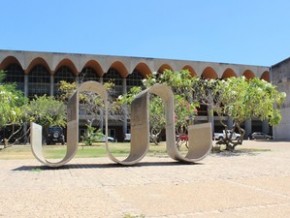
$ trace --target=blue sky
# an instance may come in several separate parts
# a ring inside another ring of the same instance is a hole
[[[0,0],[1,9],[0,16],[1,24],[0,49],[59,52],[80,53],[131,56],[190,60],[270,66],[290,57],[290,0],[284,0],[158,0],[26,0]]]

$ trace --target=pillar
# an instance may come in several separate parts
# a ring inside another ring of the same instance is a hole
[[[26,73],[24,76],[24,93],[25,97],[28,97],[28,76]],[[28,128],[26,122],[24,125],[23,132],[24,136],[25,134],[24,140],[25,142],[23,143],[25,143],[29,142],[28,137],[29,139],[29,135],[26,135],[27,129]]]
[[[123,135],[124,137],[127,132],[129,130],[127,129],[128,123],[127,121],[128,115],[127,105],[126,104],[123,108],[124,113],[123,118],[124,122],[123,120]],[[123,78],[122,83],[122,93],[125,94],[127,93],[127,81],[126,83],[127,79],[125,78]]]
[[[104,112],[102,109],[100,112],[100,115],[99,128],[103,130],[104,128]],[[100,77],[99,83],[100,82],[102,85],[103,83],[103,77]],[[103,133],[106,131],[102,131]]]
[[[24,76],[24,93],[25,97],[28,97],[28,76],[26,73]]]
[[[210,121],[212,129],[212,134],[214,134],[214,129],[215,131],[214,124],[214,116],[212,104],[209,104],[207,108],[208,120],[209,123]]]
[[[267,120],[263,120],[265,121],[262,121],[262,132],[266,134],[269,134],[269,125]]]
[[[54,96],[54,75],[50,75],[50,96]]]
[[[250,136],[251,138],[252,130],[252,121],[253,120],[249,119],[245,121],[245,137],[247,140]]]

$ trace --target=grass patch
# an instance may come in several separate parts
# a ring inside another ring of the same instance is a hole
[[[15,159],[34,159],[31,149],[30,145],[16,145],[0,150],[0,159],[4,160]],[[90,158],[103,157],[107,157],[106,149],[104,143],[99,143],[92,146],[84,146],[80,144],[77,152],[75,158]],[[61,159],[65,156],[66,150],[66,146],[58,145],[43,145],[43,151],[45,158],[50,159]],[[109,147],[114,156],[119,157],[125,157],[129,155],[130,149],[130,143],[109,143]],[[148,153],[145,155],[150,156],[157,156],[159,157],[168,156],[166,150],[166,146],[165,142],[162,142],[158,145],[150,144]],[[186,153],[187,149],[183,147],[181,153]]]
[[[30,145],[14,145],[4,149],[0,149],[0,160],[19,159],[34,159],[34,157],[31,150]],[[107,157],[105,143],[97,143],[92,146],[85,146],[80,144],[77,152],[75,158],[90,158]],[[65,156],[66,150],[66,146],[58,145],[43,145],[43,151],[45,158],[50,159],[61,159]],[[218,152],[213,152],[214,154],[219,153],[226,153],[230,156],[236,156],[245,154],[252,155],[256,155],[263,152],[270,152],[272,149],[263,148],[249,147],[243,148],[242,146],[238,146],[234,152],[224,152],[226,151]],[[111,151],[115,157],[127,157],[130,151],[130,143],[109,143],[110,152]],[[166,143],[161,141],[159,145],[151,144],[149,145],[149,149],[146,156],[157,157],[168,157],[166,150]],[[187,148],[183,145],[181,148],[180,152],[184,157],[187,152]]]

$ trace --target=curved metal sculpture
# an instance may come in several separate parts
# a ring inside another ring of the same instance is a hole
[[[155,94],[161,97],[165,105],[166,127],[166,140],[167,152],[170,157],[175,160],[180,161],[193,163],[202,159],[210,152],[212,144],[211,137],[211,124],[209,123],[189,126],[188,131],[189,140],[188,143],[189,147],[188,152],[185,157],[180,153],[177,147],[175,142],[176,138],[175,132],[174,111],[174,96],[171,88],[165,85],[157,84],[148,89],[148,92]],[[196,132],[203,132],[199,136]]]
[[[137,96],[136,96],[131,105],[131,116],[130,120],[131,124],[131,135],[130,152],[127,158],[120,160],[113,156],[113,155],[109,148],[108,143],[106,143],[107,152],[110,159],[115,162],[119,164],[126,165],[131,165],[135,164],[141,160],[146,154],[148,150],[149,146],[149,116],[148,103],[149,99],[146,90],[142,92]]]
[[[32,151],[35,158],[45,165],[51,167],[58,167],[62,166],[71,160],[75,155],[78,147],[79,135],[79,92],[84,91],[90,91],[95,92],[100,95],[103,100],[104,100],[105,106],[106,133],[107,136],[107,110],[108,112],[107,105],[107,92],[102,84],[92,81],[82,83],[80,87],[76,91],[68,101],[67,110],[67,149],[66,154],[62,160],[58,162],[53,162],[49,161],[45,158],[43,154],[42,139],[42,128],[39,124],[31,123],[31,133],[30,138]]]
[[[84,91],[93,91],[100,95],[105,104],[105,124],[106,146],[106,150],[110,159],[115,162],[122,165],[132,165],[138,163],[147,153],[149,146],[149,95],[152,94],[158,95],[163,101],[165,105],[166,127],[166,143],[168,155],[174,160],[193,163],[202,159],[210,152],[212,144],[211,137],[211,124],[209,123],[190,126],[188,129],[189,142],[188,143],[189,147],[188,152],[184,157],[179,151],[175,142],[174,104],[174,98],[172,90],[168,86],[160,84],[156,84],[137,95],[131,105],[131,143],[130,152],[127,158],[120,160],[113,156],[112,152],[110,151],[107,139],[108,133],[108,108],[107,93],[103,85],[97,82],[90,81],[82,84],[69,100],[68,107],[67,141],[67,152],[65,156],[61,161],[54,163],[45,159],[42,153],[42,141],[41,137],[42,133],[41,126],[33,123],[31,125],[31,136],[32,150],[35,157],[42,163],[51,167],[58,167],[64,165],[73,158],[77,150],[78,143],[79,111],[79,92]]]

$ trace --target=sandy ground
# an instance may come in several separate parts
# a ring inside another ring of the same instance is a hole
[[[35,159],[21,160],[0,160],[0,217],[128,217],[227,217],[290,217],[290,142],[245,141],[243,147],[248,149],[243,152],[238,152],[231,155],[225,154],[213,154],[196,164],[180,164],[169,158],[146,157],[136,166],[126,167],[118,166],[107,158],[96,158],[74,159],[64,167],[57,169],[44,168]]]

